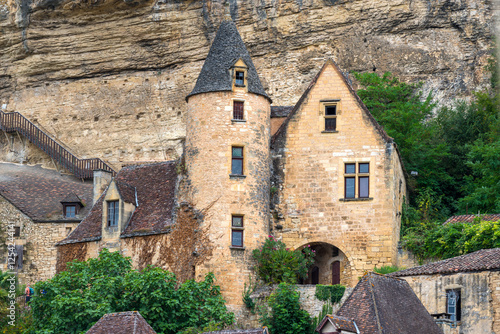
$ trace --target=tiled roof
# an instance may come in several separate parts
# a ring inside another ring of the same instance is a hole
[[[82,200],[74,193],[70,193],[70,194],[61,200],[61,203],[82,203]]]
[[[328,321],[335,325],[337,329],[348,331],[350,332],[357,333],[357,329],[354,321],[350,319],[343,317],[335,315],[326,315],[316,329],[319,332],[324,326]]]
[[[157,334],[138,311],[134,311],[132,312],[125,312],[105,314],[100,320],[85,333],[87,334]]]
[[[122,233],[122,237],[127,237],[137,235],[155,234],[168,232],[169,228],[173,222],[173,211],[175,203],[175,193],[177,178],[176,168],[177,164],[175,161],[156,163],[147,165],[129,166],[120,170],[115,179],[121,196],[124,196],[124,200],[135,205],[135,196],[136,192],[138,205],[132,215],[126,228]],[[104,193],[93,207],[89,214],[67,238],[62,241],[57,245],[69,243],[92,241],[100,239],[102,230],[102,210]]]
[[[442,333],[432,318],[413,291],[407,282],[401,279],[397,279],[373,273],[369,273],[363,276],[337,313],[338,316],[354,320],[361,334],[411,334],[418,333],[435,334]]]
[[[244,61],[247,67],[247,76],[248,92],[258,94],[270,99],[266,93],[261,83],[255,67],[243,41],[233,21],[227,20],[221,23],[196,83],[195,87],[189,95],[187,95],[186,100],[192,95],[209,92],[222,91],[231,91],[233,86],[230,69],[240,58]]]
[[[36,222],[67,221],[79,221],[88,214],[92,203],[92,198],[93,186],[92,182],[83,182],[71,175],[63,175],[55,170],[46,169],[39,166],[31,166],[8,163],[0,163],[0,195],[29,217]],[[79,210],[76,218],[63,218],[63,207],[61,202],[69,198],[74,198],[76,195],[83,203],[84,207]]]
[[[280,117],[287,117],[289,113],[293,110],[293,106],[271,106],[271,118]]]
[[[389,276],[396,277],[422,275],[445,274],[491,270],[500,270],[500,248],[495,248],[493,249],[484,249],[468,254],[440,261],[400,271],[389,274]]]
[[[481,215],[459,215],[450,217],[449,219],[444,222],[444,224],[453,223],[468,223],[473,222],[474,219],[480,217],[482,221],[496,221],[500,220],[500,214],[483,214]]]

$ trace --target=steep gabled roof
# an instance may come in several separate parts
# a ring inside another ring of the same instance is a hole
[[[317,327],[315,331],[320,332],[326,324],[328,322],[329,322],[334,325],[337,329],[354,333],[358,333],[359,332],[354,321],[350,319],[343,317],[335,315],[326,315]]]
[[[489,270],[500,270],[500,248],[496,248],[492,249],[484,249],[468,254],[416,267],[392,273],[388,275],[394,277],[442,274],[448,274],[466,272],[473,272]]]
[[[132,312],[125,312],[105,314],[100,320],[85,333],[87,334],[111,334],[109,333],[118,334],[157,334],[138,311],[134,311]]]
[[[500,220],[500,214],[483,214],[481,215],[459,215],[450,217],[449,219],[444,222],[444,224],[453,223],[468,223],[473,222],[475,218],[481,218],[482,221],[496,221]]]
[[[289,114],[286,119],[281,125],[272,138],[273,143],[279,135],[285,131],[288,125],[291,118],[293,118],[304,102],[307,98],[309,94],[312,89],[316,84],[319,78],[325,69],[328,65],[332,65],[342,79],[344,84],[348,88],[349,92],[353,95],[357,103],[360,108],[365,114],[369,119],[377,131],[386,142],[393,142],[392,138],[388,136],[384,129],[378,123],[361,100],[354,90],[352,86],[347,79],[336,63],[332,59],[328,59],[313,79]]]
[[[78,222],[89,213],[92,202],[92,196],[93,186],[92,182],[84,182],[71,175],[63,175],[55,170],[46,169],[39,166],[31,166],[9,163],[0,163],[0,195],[35,222]],[[67,218],[63,217],[63,206],[60,202],[64,202],[68,199],[77,199],[82,202],[83,207],[74,218]]]
[[[173,223],[173,214],[175,202],[175,193],[177,180],[176,161],[163,162],[145,165],[128,166],[119,171],[115,179],[121,198],[125,201],[134,205],[138,203],[121,237],[130,237],[138,235],[145,235],[167,233]],[[86,217],[68,237],[56,245],[71,243],[94,241],[101,239],[102,227],[103,202],[107,188]]]
[[[190,96],[202,93],[221,91],[231,91],[233,86],[230,69],[240,58],[247,65],[247,76],[248,92],[264,96],[270,100],[263,87],[251,58],[245,45],[241,38],[236,26],[232,20],[224,20],[221,24],[203,66],[194,88],[190,94],[186,96],[186,102]]]
[[[368,273],[362,277],[350,295],[337,313],[337,315],[354,320],[361,334],[412,334],[416,333],[437,334],[441,334],[441,331],[406,281],[385,276],[373,273]]]

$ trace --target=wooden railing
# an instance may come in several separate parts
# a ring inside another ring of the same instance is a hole
[[[17,112],[4,112],[0,110],[0,129],[6,132],[17,132],[25,137],[32,143],[45,152],[57,163],[62,167],[70,172],[79,178],[86,179],[93,177],[93,170],[102,169],[110,172],[115,176],[115,171],[107,164],[99,158],[83,159],[78,158],[44,132],[21,114]]]

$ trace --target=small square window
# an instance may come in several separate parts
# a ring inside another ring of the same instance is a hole
[[[109,201],[107,202],[108,206],[108,213],[107,222],[109,227],[111,227],[118,226],[119,210],[119,204],[118,206],[119,201]]]
[[[235,85],[238,86],[244,86],[244,72],[242,71],[236,71],[235,78]]]
[[[64,208],[64,214],[65,218],[72,218],[76,217],[76,205],[65,205]]]
[[[231,234],[231,246],[234,247],[243,247],[243,216],[235,215],[232,216],[232,220],[231,227],[232,227]]]
[[[72,229],[71,227],[66,227],[66,235],[69,235],[71,233]]]
[[[20,237],[20,229],[22,229],[18,226],[15,226],[14,229],[14,237]]]
[[[369,163],[360,163],[359,166],[359,173],[369,173]]]
[[[345,174],[355,174],[355,170],[356,170],[355,166],[357,166],[353,163],[349,164],[345,164]]]
[[[328,116],[336,116],[336,112],[337,108],[336,105],[332,105],[334,106],[326,106],[325,109],[325,115]]]
[[[234,175],[243,175],[243,147],[232,147],[232,165],[231,174]]]

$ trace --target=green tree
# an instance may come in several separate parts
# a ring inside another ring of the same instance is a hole
[[[313,322],[308,312],[302,309],[299,302],[300,294],[295,290],[294,286],[286,283],[280,283],[276,291],[269,297],[269,306],[271,310],[269,313],[265,310],[261,313],[262,318],[261,319],[262,323],[269,328],[270,333],[290,334],[309,333],[313,331]]]
[[[100,318],[107,313],[130,311],[139,311],[158,333],[176,333],[184,328],[205,325],[212,321],[230,325],[234,318],[232,313],[228,313],[218,287],[214,285],[214,274],[208,274],[203,282],[187,281],[179,286],[175,275],[162,269],[149,266],[141,271],[133,270],[130,258],[123,257],[118,252],[112,253],[105,249],[99,255],[99,257],[82,262],[75,261],[67,265],[67,271],[58,274],[49,280],[37,283],[35,287],[36,294],[31,303],[35,333],[81,333],[86,331]]]
[[[296,283],[298,278],[306,279],[309,267],[314,263],[315,251],[308,245],[302,250],[291,251],[281,240],[276,240],[273,236],[269,236],[262,247],[253,251],[253,257],[256,261],[255,269],[260,279],[266,283],[273,284],[284,282],[293,284]]]

